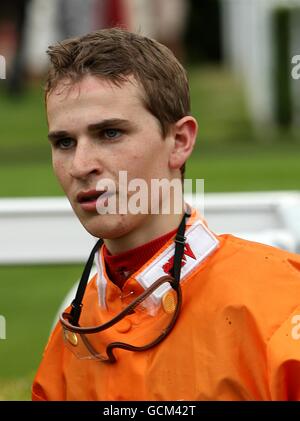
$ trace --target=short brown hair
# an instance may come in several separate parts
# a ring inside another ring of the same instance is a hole
[[[173,54],[167,47],[152,39],[118,28],[110,28],[96,31],[83,36],[65,40],[48,48],[47,53],[50,58],[50,65],[45,88],[47,96],[61,80],[66,78],[76,82],[87,74],[107,79],[118,85],[125,81],[132,74],[144,90],[143,101],[147,110],[159,120],[164,138],[171,124],[190,113],[190,101],[189,88],[186,71]]]

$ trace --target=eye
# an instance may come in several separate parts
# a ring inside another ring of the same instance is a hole
[[[119,138],[122,134],[122,131],[118,129],[110,128],[103,131],[104,137],[107,139],[115,139]]]
[[[75,142],[73,139],[69,138],[63,138],[65,139],[61,139],[56,142],[55,146],[60,149],[69,149],[74,146]]]

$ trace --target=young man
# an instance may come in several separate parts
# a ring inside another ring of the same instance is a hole
[[[155,41],[118,29],[107,29],[66,41],[49,48],[51,64],[46,87],[46,105],[54,170],[76,214],[87,231],[99,239],[92,252],[85,269],[74,301],[62,316],[50,338],[33,385],[33,400],[300,400],[300,258],[295,255],[270,247],[242,240],[229,235],[217,236],[210,232],[195,210],[184,204],[179,193],[170,196],[171,188],[154,198],[151,189],[153,180],[181,181],[185,162],[192,152],[197,132],[197,123],[190,114],[188,82],[184,70],[169,50]],[[97,275],[87,283],[94,258],[97,266]],[[142,191],[135,201],[137,179]],[[126,182],[119,179],[126,174]]]

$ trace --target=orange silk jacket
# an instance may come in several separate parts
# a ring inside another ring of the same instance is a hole
[[[182,308],[175,326],[169,336],[157,346],[142,352],[133,352],[120,349],[116,350],[117,362],[112,364],[91,360],[79,360],[65,345],[59,322],[51,335],[33,384],[32,400],[300,400],[300,256],[268,246],[243,240],[230,235],[215,236],[194,212],[188,223],[186,234],[187,239],[182,268],[181,285],[183,296]],[[98,274],[89,282],[83,303],[82,325],[94,325],[101,317],[102,311],[119,306],[120,289],[107,277],[101,249],[96,258]],[[126,281],[123,291],[142,290],[164,274],[174,255],[174,243],[172,238],[152,259]],[[117,333],[129,342],[132,333],[130,315]],[[153,316],[150,312],[146,321],[148,330]],[[163,297],[158,297],[159,306]]]

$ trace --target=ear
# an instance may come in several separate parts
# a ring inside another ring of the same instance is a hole
[[[169,167],[172,169],[180,169],[192,153],[196,139],[198,128],[197,122],[194,117],[190,116],[185,116],[179,120],[175,123],[172,129],[173,145],[169,158]]]

